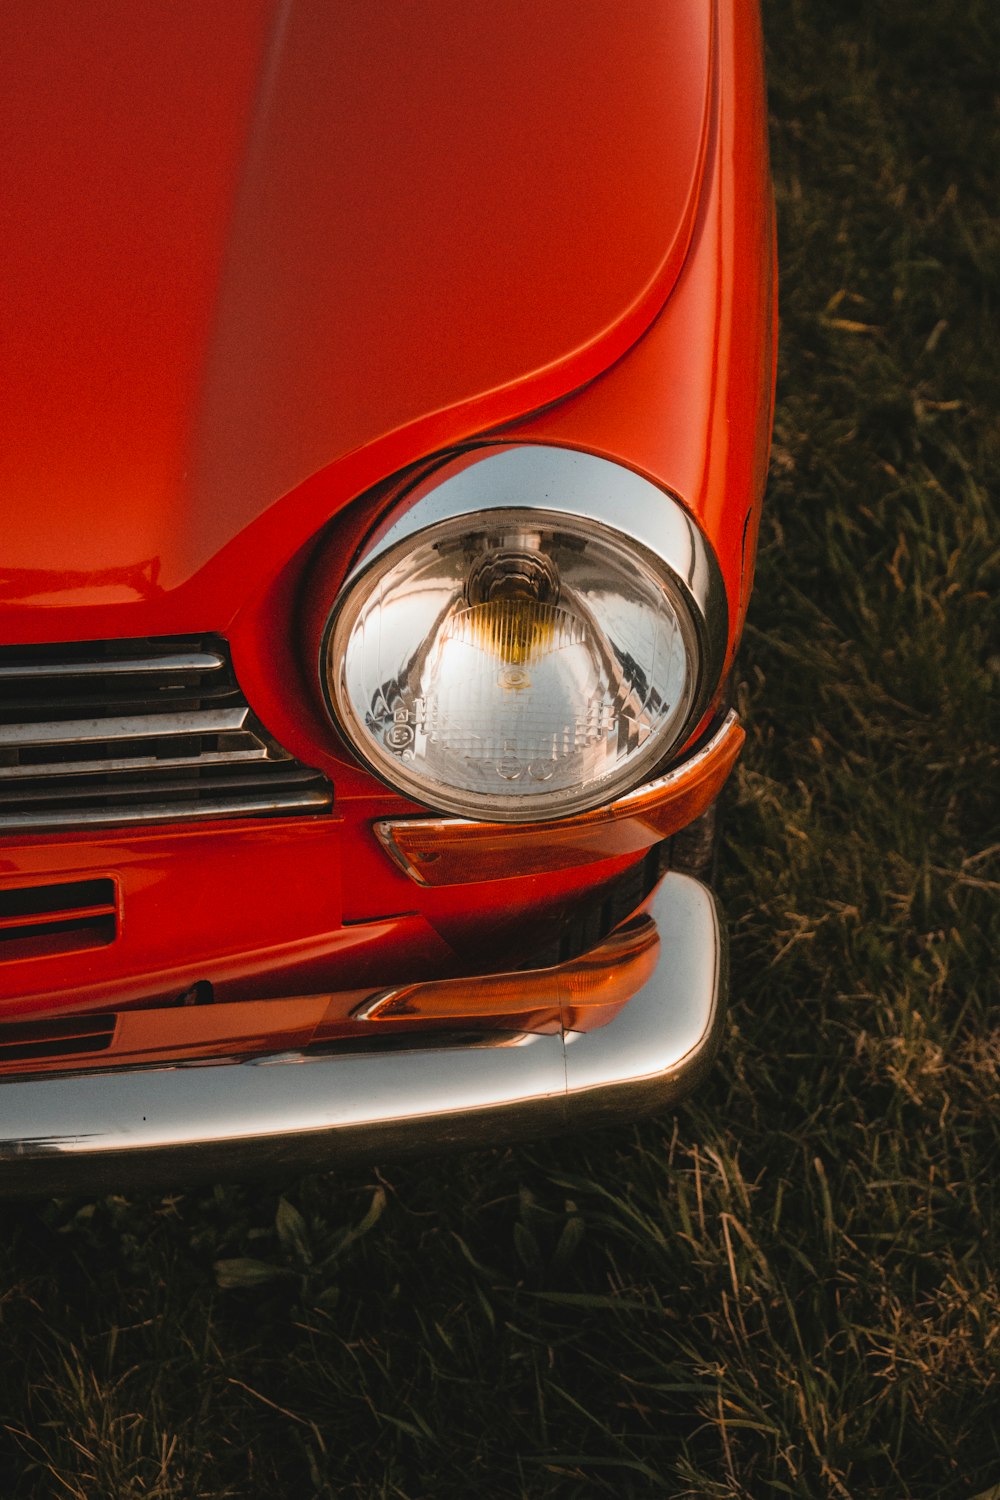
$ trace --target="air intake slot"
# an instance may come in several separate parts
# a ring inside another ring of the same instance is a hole
[[[323,813],[332,807],[332,787],[321,774],[301,764],[280,747],[255,719],[237,683],[225,640],[215,636],[160,638],[0,648],[0,831],[63,831],[71,828],[241,816]]]
[[[116,884],[109,878],[94,879],[0,890],[0,961],[50,956],[106,945],[114,941],[117,930]]]
[[[16,1023],[3,1023],[0,1027],[0,1068],[5,1064],[20,1064],[30,1060],[50,1060],[107,1050],[112,1043],[116,1021],[115,1014],[89,1014],[76,1017],[62,1017],[50,1020]]]

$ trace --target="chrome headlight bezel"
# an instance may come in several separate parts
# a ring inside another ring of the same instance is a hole
[[[721,676],[728,636],[728,606],[719,564],[698,526],[676,498],[639,474],[615,462],[580,451],[546,445],[500,444],[478,447],[441,464],[397,500],[389,516],[363,546],[329,611],[320,644],[319,677],[327,710],[351,749],[379,778],[412,799],[446,813],[501,822],[549,821],[602,805],[662,771],[702,717]],[[652,759],[645,754],[632,777],[620,777],[610,791],[603,780],[574,798],[520,792],[501,807],[494,796],[485,808],[475,794],[411,772],[404,763],[381,746],[358,719],[344,681],[345,644],[365,598],[394,557],[468,520],[471,527],[493,512],[501,524],[504,512],[537,515],[540,526],[564,524],[568,531],[611,535],[631,548],[638,564],[647,559],[683,626],[694,675],[685,713]]]

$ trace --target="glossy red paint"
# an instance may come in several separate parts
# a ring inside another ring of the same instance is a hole
[[[654,974],[661,945],[655,922],[640,915],[576,960],[554,967],[479,976],[474,989],[466,978],[448,978],[398,985],[370,984],[339,992],[215,1003],[150,1004],[108,1012],[7,1022],[0,1031],[0,1075],[24,1072],[26,1051],[32,1073],[209,1058],[274,1054],[358,1036],[359,1029],[405,1036],[408,1032],[446,1029],[457,1020],[495,1032],[498,1020],[515,1032],[589,1031],[607,1023]]]
[[[773,414],[777,312],[775,281],[775,226],[769,170],[762,39],[757,11],[747,4],[720,5],[715,29],[714,102],[702,189],[690,250],[680,276],[659,317],[628,353],[581,391],[525,419],[490,432],[503,440],[561,443],[624,462],[673,493],[696,515],[721,561],[730,607],[728,662],[736,651],[750,593]],[[319,701],[312,644],[320,635],[324,599],[333,597],[356,548],[403,481],[377,488],[338,520],[320,549],[306,547],[283,574],[242,610],[229,631],[244,688],[274,733],[300,757],[332,769],[342,799],[369,793],[373,781],[332,735]],[[288,683],[300,683],[300,697],[290,700]],[[264,649],[270,631],[277,650]],[[399,799],[398,808],[420,809]]]
[[[585,389],[551,409],[505,430],[506,440],[564,443],[624,462],[673,492],[690,508],[713,543],[723,571],[730,603],[730,659],[737,643],[750,593],[772,425],[777,321],[775,285],[775,227],[769,167],[762,45],[758,15],[749,4],[721,5],[716,38],[716,102],[704,184],[692,244],[682,273],[656,322],[627,355]]]
[[[61,612],[69,605],[80,609],[78,635],[144,634],[146,625],[116,625],[121,612],[153,616],[166,586],[165,572],[187,513],[181,480],[189,465],[190,423],[203,375],[238,180],[272,20],[267,0],[233,6],[225,22],[194,0],[154,8],[98,0],[84,5],[5,7],[0,12],[0,219],[5,292],[0,302],[0,342],[6,439],[0,448],[0,493],[3,497],[2,640],[66,638],[75,634]]]
[[[710,101],[712,9],[704,0],[555,0],[474,7],[461,0],[414,6],[247,5],[224,26],[193,0],[166,8],[155,20],[121,0],[60,11],[8,12],[4,37],[4,201],[11,229],[0,345],[12,356],[6,408],[19,443],[4,447],[2,489],[18,507],[6,535],[0,630],[3,639],[89,638],[226,627],[247,596],[355,494],[420,457],[566,394],[620,356],[659,311],[685,256],[696,206]]]
[[[527,418],[490,432],[506,441],[561,443],[624,462],[673,493],[695,514],[717,552],[730,601],[729,662],[735,652],[749,600],[773,415],[777,313],[775,286],[775,226],[769,170],[762,41],[758,16],[751,5],[721,5],[715,28],[714,99],[701,195],[690,248],[682,271],[660,315],[627,354],[579,392]],[[358,544],[392,499],[391,483],[347,511],[315,558],[306,548],[282,577],[237,617],[230,632],[243,686],[272,729],[298,756],[336,768],[340,796],[366,795],[371,779],[332,738],[316,695],[313,658],[294,654],[302,639],[318,638],[322,598],[306,591],[310,566],[322,579],[322,593],[332,598]],[[277,635],[279,654],[275,664],[261,645],[274,618],[290,621]],[[292,705],[286,686],[292,679],[301,682],[303,696]],[[311,615],[304,629],[299,612],[305,595]]]
[[[63,876],[113,875],[123,894],[121,936],[103,950],[0,966],[0,1003],[6,1016],[171,996],[206,977],[231,1001],[457,973],[531,943],[568,906],[636,861],[633,849],[589,865],[434,890],[415,887],[379,847],[371,823],[422,810],[381,786],[340,746],[315,697],[312,664],[302,652],[302,600],[311,572],[323,564],[331,586],[405,470],[482,436],[567,444],[620,460],[673,491],[696,515],[719,554],[731,602],[730,654],[746,607],[766,461],[773,381],[773,232],[756,12],[742,0],[553,0],[484,8],[452,0],[414,7],[245,5],[224,30],[191,0],[149,19],[121,0],[51,20],[42,9],[18,17],[0,50],[15,116],[0,202],[24,230],[0,337],[14,359],[10,430],[24,437],[0,456],[5,551],[0,563],[0,641],[23,642],[217,630],[230,638],[238,678],[255,712],[288,750],[335,780],[337,817],[29,838],[0,847],[0,889]]]
[[[399,802],[386,796],[354,805],[350,817],[231,821],[211,824],[41,836],[5,841],[0,852],[0,893],[57,880],[113,879],[117,888],[118,934],[113,943],[43,956],[7,959],[0,941],[0,1008],[5,1018],[177,998],[193,984],[209,980],[220,1002],[397,983],[469,972],[487,951],[509,959],[511,934],[539,940],[568,903],[627,866],[628,859],[606,859],[597,867],[569,870],[556,877],[522,876],[498,883],[502,898],[489,902],[477,886],[415,898],[413,885],[383,852],[372,830],[373,821]]]
[[[429,975],[454,962],[450,949],[417,916],[404,916],[370,924],[344,927],[341,885],[341,821],[304,819],[284,823],[234,822],[211,827],[154,828],[89,835],[79,833],[6,842],[0,860],[0,889],[16,889],[54,879],[113,878],[118,890],[119,932],[114,942],[80,952],[8,961],[0,943],[0,1002],[9,1018],[38,1010],[59,1011],[71,1005],[125,1004],[149,997],[175,998],[197,981],[211,980],[220,999],[294,993],[324,979],[331,965],[364,983],[392,968],[402,981],[414,960]]]

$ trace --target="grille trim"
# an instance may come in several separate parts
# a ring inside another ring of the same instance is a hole
[[[73,813],[71,821],[67,815],[47,814],[0,814],[0,829],[51,831],[72,827],[121,826],[140,823],[167,822],[180,818],[187,820],[223,819],[241,815],[263,815],[298,812],[312,813],[329,810],[331,798],[321,790],[306,792],[273,793],[265,797],[254,798],[244,795],[240,799],[211,801],[205,800],[192,805],[177,803],[151,803],[139,808],[129,806],[96,809]]]
[[[195,651],[152,657],[93,660],[55,660],[40,662],[33,665],[0,663],[0,683],[10,680],[48,678],[74,678],[103,675],[116,672],[128,676],[166,670],[207,672],[221,669],[227,665],[227,657],[217,652]]]
[[[52,745],[64,746],[181,736],[235,732],[243,728],[249,712],[248,708],[168,714],[146,714],[129,717],[59,720],[43,723],[19,723],[0,726],[0,748],[30,748]]]
[[[191,755],[158,757],[150,755],[137,755],[132,757],[103,760],[87,760],[86,766],[89,773],[116,771],[138,772],[147,769],[174,769],[192,766]],[[45,762],[42,771],[35,765],[0,766],[0,785],[5,780],[35,779],[44,774],[45,779],[79,775],[81,762]],[[268,749],[262,745],[258,748],[216,753],[202,753],[197,758],[197,764],[202,767],[236,764],[240,762],[259,762],[268,758]]]
[[[334,789],[322,774],[302,764],[277,744],[254,716],[235,678],[226,642],[220,637],[178,637],[0,648],[0,832],[52,831],[196,819],[324,813],[332,807]]]

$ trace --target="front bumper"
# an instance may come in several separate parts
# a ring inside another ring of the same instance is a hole
[[[296,1052],[8,1078],[0,1083],[0,1192],[22,1195],[118,1189],[129,1184],[169,1185],[254,1171],[319,1169],[337,1162],[458,1146],[492,1145],[577,1125],[628,1119],[669,1106],[698,1082],[715,1054],[723,1024],[726,986],[724,936],[712,892],[689,876],[667,873],[642,908],[656,924],[661,946],[653,975],[607,1024],[594,1030],[471,1032],[456,1043],[453,1033],[412,1034],[393,1050]]]

